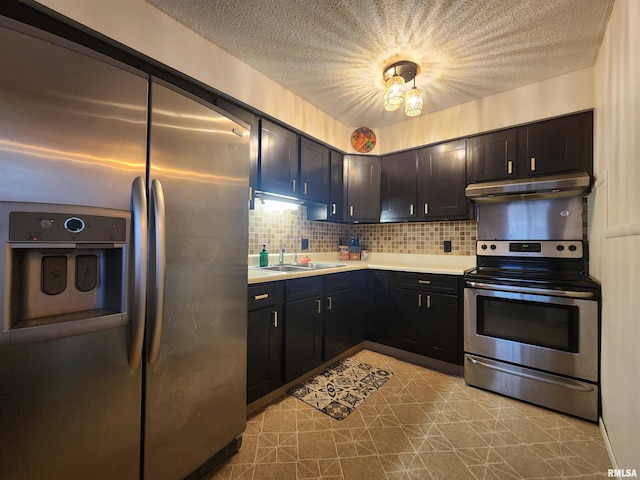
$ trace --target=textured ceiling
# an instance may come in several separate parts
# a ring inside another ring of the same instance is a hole
[[[408,119],[402,111],[384,112],[382,105],[383,90],[382,71],[384,66],[401,59],[417,62],[421,68],[415,84],[425,92],[425,114],[587,67],[594,64],[614,0],[241,0],[237,1],[185,0],[146,0],[151,4],[220,47],[348,126],[382,127]]]

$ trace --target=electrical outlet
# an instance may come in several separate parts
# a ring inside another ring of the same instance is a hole
[[[301,249],[304,250],[308,250],[309,246],[309,240],[305,238],[302,238],[301,241]]]
[[[451,252],[452,250],[452,244],[451,240],[445,240],[443,245],[444,249],[444,252]]]

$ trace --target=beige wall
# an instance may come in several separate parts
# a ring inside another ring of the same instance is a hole
[[[603,299],[602,310],[602,385],[603,419],[618,467],[640,469],[640,216],[640,82],[640,35],[638,28],[640,17],[640,3],[636,0],[616,0],[595,68],[595,171],[597,186],[589,201],[590,226],[589,231],[592,274],[602,282]]]

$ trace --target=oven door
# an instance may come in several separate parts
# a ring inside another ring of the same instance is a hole
[[[563,297],[549,295],[536,289],[469,282],[464,291],[465,313],[464,347],[466,352],[514,364],[594,382],[598,382],[599,334],[598,301],[571,297],[568,292],[553,292],[567,295]]]

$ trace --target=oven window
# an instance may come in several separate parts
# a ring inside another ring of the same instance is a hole
[[[575,306],[520,301],[478,296],[477,322],[478,334],[533,345],[571,352],[578,353],[578,340],[579,308]]]

